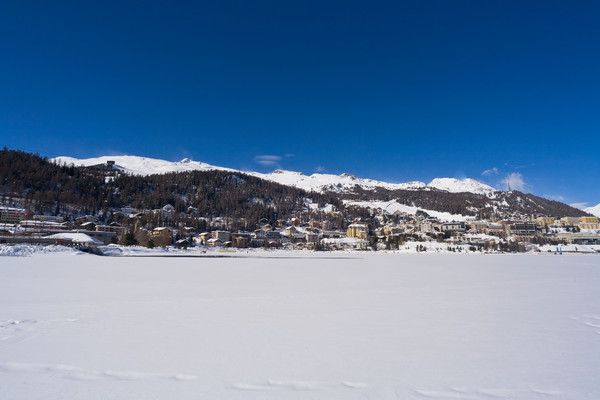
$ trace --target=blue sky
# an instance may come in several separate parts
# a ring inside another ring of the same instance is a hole
[[[570,203],[600,204],[600,24],[600,2],[594,1],[358,1],[78,2],[5,1],[0,4],[0,129],[1,145],[49,156],[66,155],[80,157],[127,154],[174,160],[186,157],[222,166],[265,172],[278,168],[305,172],[347,173],[394,182],[417,180],[428,181],[436,177],[471,177],[505,190],[508,179],[514,188]]]

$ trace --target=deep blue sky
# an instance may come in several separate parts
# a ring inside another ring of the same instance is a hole
[[[265,172],[279,167],[304,172],[348,173],[388,181],[430,180],[436,177],[471,177],[504,189],[502,181],[511,176],[513,187],[569,203],[600,204],[600,1],[342,1],[80,2],[8,0],[0,3],[0,137],[3,146],[54,156],[93,157],[103,155],[129,154],[174,160],[187,157],[217,165]]]

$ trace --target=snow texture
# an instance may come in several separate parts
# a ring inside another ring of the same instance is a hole
[[[355,399],[471,399],[562,399],[593,400],[600,398],[600,257],[589,255],[416,255],[349,253],[277,256],[239,258],[103,257],[59,252],[29,256],[0,258],[0,398],[5,399]]]
[[[0,245],[0,256],[17,257],[24,257],[31,256],[36,254],[55,253],[62,253],[60,252],[75,254],[79,254],[79,252],[71,248],[60,246],[51,245],[51,246],[34,245],[24,244],[16,244],[14,245]]]
[[[598,204],[598,205],[584,209],[584,211],[591,214],[596,216],[600,218],[600,204]]]
[[[59,233],[47,236],[44,238],[50,239],[65,240],[69,241],[73,243],[86,244],[103,244],[103,242],[94,238],[93,238],[86,234],[78,232],[73,233],[67,232],[69,233]]]
[[[344,203],[347,206],[356,206],[374,209],[380,209],[387,214],[392,214],[396,212],[401,212],[412,215],[415,215],[417,211],[424,211],[429,215],[437,218],[441,221],[462,221],[473,220],[474,217],[465,216],[461,214],[454,214],[432,210],[422,209],[414,206],[410,206],[398,203],[396,200],[388,201],[351,201],[345,200]]]

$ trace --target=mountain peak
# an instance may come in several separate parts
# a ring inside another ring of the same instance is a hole
[[[300,172],[288,171],[279,169],[267,174],[243,171],[243,173],[282,184],[297,187],[309,191],[324,191],[343,192],[352,191],[357,185],[367,190],[373,190],[377,188],[382,188],[390,190],[422,190],[430,188],[456,193],[461,192],[469,192],[479,194],[488,194],[497,190],[473,179],[439,178],[434,179],[427,185],[422,182],[392,183],[360,178],[352,174],[344,173],[340,175],[322,174],[314,174],[307,176]],[[215,166],[185,158],[177,162],[134,156],[107,156],[95,158],[85,159],[78,159],[70,157],[58,157],[51,160],[60,164],[72,164],[78,166],[91,166],[105,163],[109,160],[113,161],[125,172],[140,176],[199,170],[221,170],[235,172],[242,172],[233,169]]]
[[[497,191],[495,188],[470,178],[461,179],[453,178],[434,178],[427,186],[429,187],[454,193],[465,192],[470,192],[478,194],[488,194]]]

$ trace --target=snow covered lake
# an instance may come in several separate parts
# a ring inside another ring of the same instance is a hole
[[[0,257],[0,399],[483,399],[600,399],[600,256],[556,255],[426,255],[360,254],[337,257],[275,258],[169,258],[101,257],[65,252],[19,257]]]

